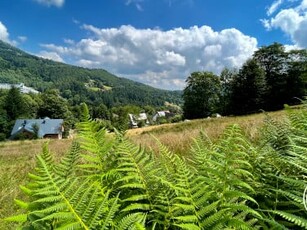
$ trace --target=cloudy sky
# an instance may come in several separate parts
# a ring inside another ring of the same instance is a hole
[[[0,39],[33,54],[58,61],[80,66],[92,68],[103,68],[119,76],[142,82],[158,88],[171,89],[182,89],[185,85],[185,80],[192,71],[211,71],[217,74],[225,67],[239,67],[259,47],[277,42],[284,44],[289,48],[307,48],[307,0],[163,0],[0,0]]]

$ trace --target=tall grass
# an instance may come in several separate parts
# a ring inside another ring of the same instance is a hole
[[[35,166],[36,161],[35,156],[41,153],[43,144],[47,140],[34,140],[30,141],[20,141],[4,142],[0,143],[0,220],[5,217],[20,212],[17,206],[13,205],[13,199],[17,197],[23,197],[18,185],[27,183],[28,178],[27,176],[28,172],[32,171]],[[50,140],[49,142],[50,150],[56,154],[56,156],[62,156],[69,148],[71,144],[71,140]],[[13,224],[8,224],[10,223],[0,221],[0,229],[15,229]]]
[[[255,114],[246,116],[226,117],[218,118],[200,119],[173,124],[167,124],[156,126],[152,126],[136,129],[129,130],[127,133],[128,138],[133,142],[142,146],[155,149],[157,148],[155,138],[159,139],[159,140],[171,150],[179,154],[185,154],[190,147],[192,140],[196,138],[201,130],[213,141],[219,138],[227,126],[238,123],[244,132],[245,136],[249,138],[252,142],[256,143],[259,138],[259,131],[268,115],[276,120],[282,120],[286,118],[285,110],[275,112]]]

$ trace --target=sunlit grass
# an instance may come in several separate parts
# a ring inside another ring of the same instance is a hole
[[[1,221],[1,219],[10,215],[15,214],[19,212],[19,208],[15,205],[13,200],[17,197],[21,199],[25,198],[19,189],[19,185],[25,184],[28,179],[27,175],[35,166],[35,156],[41,152],[43,143],[47,140],[34,140],[32,141],[22,141],[0,142],[0,229],[16,229],[14,224]],[[59,159],[69,148],[72,140],[49,140],[49,144],[50,150],[57,155]]]
[[[157,126],[153,126],[130,130],[127,132],[127,136],[135,143],[150,148],[156,148],[156,143],[155,138],[159,139],[164,144],[177,153],[181,154],[185,154],[189,148],[194,138],[198,136],[201,130],[213,141],[218,138],[226,127],[232,124],[239,124],[249,139],[253,142],[257,142],[259,135],[259,129],[263,124],[266,116],[270,116],[276,119],[282,119],[286,116],[285,111],[278,111],[276,112],[272,112],[268,114],[263,113],[244,116],[203,119],[194,120],[175,124],[168,124]]]

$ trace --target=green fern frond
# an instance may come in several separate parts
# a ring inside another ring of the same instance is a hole
[[[156,173],[157,169],[154,165],[155,162],[153,161],[151,156],[145,153],[144,149],[138,147],[132,144],[125,139],[123,139],[121,143],[117,146],[116,151],[117,156],[118,154],[117,163],[118,167],[114,170],[120,175],[119,178],[114,181],[114,189],[116,190],[122,191],[121,194],[127,194],[127,196],[123,196],[122,199],[126,206],[123,211],[139,210],[143,209],[144,213],[150,209],[150,205],[152,201],[152,197],[154,192],[152,189],[153,177]]]
[[[77,164],[79,159],[80,151],[80,146],[77,142],[73,142],[70,150],[69,153],[64,156],[61,160],[60,164],[57,165],[55,170],[58,175],[64,178],[68,178],[68,177],[72,176],[77,167],[75,167]]]
[[[134,214],[129,214],[124,217],[119,221],[118,222],[118,226],[116,226],[116,229],[120,230],[133,229],[146,229],[143,227],[145,227],[144,225],[146,217],[146,214],[140,213],[132,213]]]
[[[19,215],[12,216],[10,217],[4,218],[5,221],[14,222],[25,223],[28,219],[27,220],[28,216],[27,214],[21,214]]]
[[[222,221],[225,221],[225,217],[227,217],[226,213],[227,213],[229,209],[222,209],[217,212],[216,212],[203,220],[202,219],[201,225],[202,229],[208,229],[213,228],[215,224],[222,223]]]
[[[106,129],[104,129],[98,121],[90,120],[88,121],[82,122],[77,125],[77,126],[79,133],[79,139],[81,144],[81,148],[86,150],[93,155],[102,157],[104,155],[109,152],[109,151],[112,147],[115,139],[113,138],[107,137],[107,133]]]
[[[181,224],[175,224],[173,225],[181,229],[192,230],[200,230],[202,229],[198,226],[192,223],[185,223]]]
[[[307,219],[288,213],[281,211],[271,211],[271,212],[280,216],[286,220],[293,223],[298,226],[303,227],[301,228],[307,229]]]
[[[100,220],[101,224],[101,227],[98,228],[102,230],[106,229],[110,229],[111,226],[115,226],[117,224],[115,223],[114,222],[114,218],[116,213],[119,209],[120,208],[120,204],[118,204],[118,201],[119,193],[116,198],[111,201],[110,202],[109,209],[107,213],[103,215],[102,219]]]

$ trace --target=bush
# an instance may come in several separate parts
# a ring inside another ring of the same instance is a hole
[[[147,123],[143,120],[139,121],[138,120],[137,126],[140,128],[145,126],[146,124]]]
[[[175,115],[174,117],[170,118],[170,122],[173,123],[181,122],[183,120],[183,116],[181,115]]]
[[[5,141],[6,139],[6,137],[5,133],[0,133],[0,141]]]

